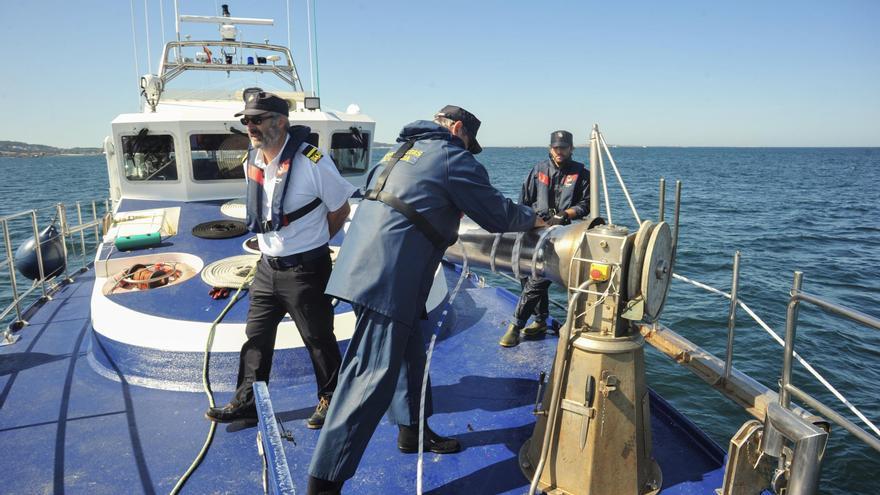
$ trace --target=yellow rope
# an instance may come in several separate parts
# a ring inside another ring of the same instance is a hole
[[[250,284],[256,272],[257,264],[255,263],[251,268],[247,275],[231,298],[229,302],[212,324],[208,336],[204,353],[202,376],[203,387],[208,399],[209,407],[215,407],[215,403],[209,381],[209,372],[208,368],[209,358],[217,326],[222,320],[237,300],[241,292],[245,286]],[[211,421],[208,434],[204,443],[200,451],[188,469],[180,478],[170,493],[170,495],[177,495],[188,479],[201,463],[209,448],[212,442],[216,428],[217,423]]]

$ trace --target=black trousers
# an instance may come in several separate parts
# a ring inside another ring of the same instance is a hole
[[[529,277],[520,280],[523,289],[514,313],[514,317],[518,326],[524,326],[528,319],[534,314],[538,320],[546,320],[549,316],[549,301],[548,290],[552,282],[548,279]]]
[[[329,252],[324,256],[286,269],[273,269],[264,258],[260,260],[254,280],[249,291],[250,303],[246,328],[247,340],[241,350],[237,386],[234,402],[241,404],[253,402],[252,384],[256,381],[269,381],[278,325],[286,314],[290,314],[299,331],[312,362],[316,378],[318,396],[331,397],[336,387],[341,360],[339,348],[333,332],[334,315],[330,297],[324,294],[332,267]]]

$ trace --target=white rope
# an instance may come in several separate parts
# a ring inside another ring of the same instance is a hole
[[[433,351],[437,337],[441,330],[447,315],[461,287],[463,282],[468,276],[468,260],[465,246],[459,237],[458,243],[462,251],[463,262],[462,263],[461,274],[439,318],[432,334],[427,353],[421,389],[419,416],[419,433],[417,467],[417,495],[422,495],[423,460],[424,446],[424,429],[426,425],[425,412],[425,402],[429,373]]]
[[[811,374],[858,417],[880,438],[880,429],[863,414],[816,370],[804,359],[795,351],[793,355]],[[743,302],[737,297],[737,304],[745,310],[753,319],[757,323],[781,346],[785,345],[784,340],[774,331]],[[707,285],[688,278],[674,272],[673,277],[696,286],[730,299],[731,295]]]
[[[599,170],[603,187],[605,201],[606,203],[606,211],[608,218],[608,224],[613,225],[612,213],[611,210],[610,197],[608,191],[607,184],[601,150],[598,150],[597,157],[598,155]]]
[[[613,158],[602,133],[599,133],[599,140],[607,155],[627,201],[637,222],[638,226],[642,223],[635,206]]]
[[[261,255],[249,254],[245,254],[222,259],[214,262],[206,266],[202,269],[201,276],[202,280],[209,286],[231,288],[239,287],[249,277],[250,269],[256,264]]]
[[[151,75],[153,71],[151,66],[152,60],[150,48],[150,29],[148,11],[148,7],[147,0],[144,0],[145,31],[146,35],[146,44],[148,64],[148,69]]]

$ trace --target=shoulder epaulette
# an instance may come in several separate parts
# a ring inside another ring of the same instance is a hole
[[[309,144],[305,148],[302,153],[310,160],[316,165],[323,156],[323,155],[318,148],[314,146]]]

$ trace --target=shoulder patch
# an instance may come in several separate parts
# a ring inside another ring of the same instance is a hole
[[[311,145],[308,145],[302,152],[305,156],[315,164],[317,164],[323,156],[323,155],[318,148]]]
[[[400,160],[414,165],[423,154],[423,151],[415,149],[409,149]],[[388,162],[393,156],[396,151],[391,151],[386,153],[380,161],[380,163],[384,162]]]

